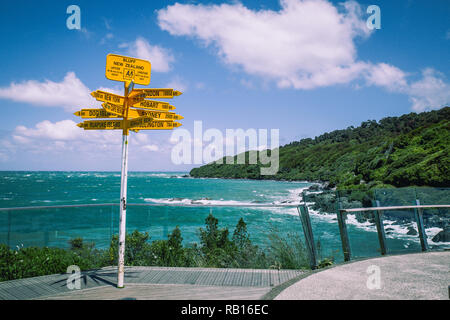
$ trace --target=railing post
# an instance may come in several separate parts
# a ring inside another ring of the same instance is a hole
[[[377,230],[380,247],[381,255],[385,255],[387,252],[386,238],[385,233],[382,215],[383,215],[383,211],[375,210],[374,209],[375,222]],[[376,207],[380,207],[380,204],[379,200],[376,200]]]
[[[337,192],[336,191],[337,207],[337,216],[340,234],[342,245],[344,257],[345,262],[346,261],[350,261],[351,257],[351,252],[349,240],[348,236],[347,227],[345,221],[346,217],[346,213],[339,211],[342,209],[342,205],[340,200],[339,199]]]
[[[7,242],[8,248],[10,248],[10,241],[11,225],[11,211],[8,211],[8,225]]]
[[[301,221],[302,221],[302,226],[308,251],[310,261],[310,265],[313,270],[317,268],[317,254],[316,250],[313,236],[311,223],[309,214],[308,209],[306,205],[301,205],[297,207]]]
[[[415,217],[417,225],[422,251],[428,251],[427,234],[426,236],[423,220],[423,209],[421,208],[416,208],[418,209],[414,209]],[[416,204],[420,206],[420,201],[416,198]]]

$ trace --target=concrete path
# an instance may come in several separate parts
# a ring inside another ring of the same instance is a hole
[[[305,273],[305,271],[295,270],[232,269],[204,268],[139,267],[125,267],[125,288],[121,289],[116,288],[117,267],[107,267],[97,270],[82,272],[80,282],[81,288],[70,290],[67,285],[68,274],[53,275],[0,282],[0,299],[11,300],[40,299],[93,299],[97,300],[108,299],[157,299],[161,300],[172,299],[213,299],[217,300],[221,299],[260,299],[274,287]]]
[[[313,299],[326,300],[337,299],[341,300],[366,299],[374,300],[378,299],[427,300],[437,299],[448,300],[450,292],[450,251],[444,251],[381,257],[345,264],[314,273],[299,281],[282,291],[275,299],[280,300],[294,300]],[[379,281],[376,281],[379,273]]]

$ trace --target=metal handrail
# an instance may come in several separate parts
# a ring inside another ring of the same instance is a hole
[[[36,206],[20,207],[0,208],[0,211],[12,211],[25,210],[46,209],[68,208],[79,207],[91,207],[112,206],[117,206],[120,204],[116,203],[105,203],[101,204],[86,204],[66,205],[45,206]]]
[[[423,209],[450,208],[450,205],[421,205],[419,200],[416,198],[416,205],[396,206],[386,206],[382,207],[379,200],[375,201],[376,205],[377,206],[365,208],[355,208],[343,209],[340,201],[339,200],[337,214],[338,221],[345,261],[349,261],[351,258],[351,250],[345,220],[345,215],[342,213],[363,212],[373,212],[381,253],[383,255],[387,254],[387,247],[386,238],[383,221],[383,212],[390,210],[399,210],[414,209],[414,217],[416,221],[422,251],[427,251],[428,249],[427,236],[425,230],[423,218]]]
[[[450,208],[450,205],[411,205],[407,206],[397,206],[377,207],[358,208],[340,209],[339,208],[340,213],[345,212],[353,212],[374,211],[379,211],[392,210],[413,209],[435,208]]]
[[[244,204],[193,204],[175,203],[171,204],[167,203],[127,203],[127,206],[143,206],[166,207],[285,207],[296,208],[302,204],[278,204],[266,203]],[[25,210],[48,209],[68,208],[83,207],[90,207],[113,206],[119,206],[119,203],[103,203],[101,204],[82,204],[66,205],[44,206],[13,207],[9,208],[0,208],[0,211],[12,211]]]

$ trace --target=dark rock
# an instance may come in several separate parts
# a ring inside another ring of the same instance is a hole
[[[321,190],[320,185],[316,184],[312,185],[306,190],[309,191],[317,191]]]
[[[328,182],[324,182],[322,186],[323,190],[330,190],[332,189],[332,185]]]
[[[432,238],[432,241],[435,242],[450,242],[450,226],[446,226],[445,228]]]
[[[417,235],[418,233],[413,227],[409,226],[408,229],[407,235]]]

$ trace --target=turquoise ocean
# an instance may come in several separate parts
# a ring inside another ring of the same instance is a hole
[[[197,178],[187,177],[185,172],[130,172],[128,178],[128,204],[163,203],[179,203],[220,204],[225,205],[263,203],[300,203],[302,191],[312,183],[303,182],[267,181]],[[290,234],[298,234],[303,237],[301,223],[296,208],[244,208],[240,207],[200,208],[135,206],[128,205],[127,210],[127,231],[139,230],[149,232],[151,240],[164,239],[176,226],[180,227],[184,244],[199,242],[198,229],[204,226],[205,219],[211,212],[219,221],[219,227],[227,227],[232,235],[235,225],[242,216],[247,224],[250,237],[254,243],[264,248],[268,246],[270,235],[274,233],[286,238]],[[99,207],[44,208],[31,210],[0,210],[0,243],[8,243],[10,247],[37,246],[67,247],[69,239],[79,237],[95,243],[98,248],[108,247],[112,234],[117,234],[119,219],[119,207],[110,205]],[[120,172],[0,172],[0,208],[111,203],[118,203],[120,192]],[[332,256],[338,261],[343,260],[337,220],[335,213],[321,214],[310,210],[315,241],[320,240],[323,256]],[[360,223],[353,217],[349,215],[348,226],[352,252],[355,257],[379,256],[376,228],[369,223]],[[404,226],[391,224],[391,232],[387,237],[389,253],[420,252],[418,237],[407,235]],[[430,237],[440,231],[432,228],[427,230]]]

